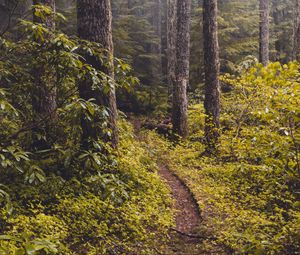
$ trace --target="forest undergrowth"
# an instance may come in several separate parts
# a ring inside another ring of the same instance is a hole
[[[177,175],[182,179],[196,197],[203,220],[199,234],[207,237],[202,244],[207,251],[213,251],[216,244],[225,247],[229,254],[299,254],[300,246],[299,167],[299,115],[300,93],[298,64],[281,65],[277,63],[272,63],[267,68],[257,67],[252,68],[239,77],[233,77],[225,74],[222,79],[223,83],[231,87],[231,92],[224,94],[222,99],[223,105],[221,120],[222,126],[222,132],[217,153],[209,157],[205,156],[205,146],[203,142],[203,135],[205,115],[202,105],[192,105],[189,111],[190,135],[187,140],[180,140],[174,143],[152,131],[146,133],[145,138],[148,148],[159,161],[164,163]]]

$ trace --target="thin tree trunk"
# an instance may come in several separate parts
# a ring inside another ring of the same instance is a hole
[[[220,67],[219,52],[218,35],[217,12],[217,0],[204,0],[203,5],[203,25],[204,47],[204,58],[205,80],[205,100],[204,105],[206,114],[205,135],[207,146],[207,151],[212,153],[215,149],[218,141],[219,135],[220,120],[219,122],[220,114],[220,90],[219,77]]]
[[[53,127],[55,124],[56,118],[57,100],[56,75],[54,69],[48,66],[38,66],[33,70],[34,82],[35,86],[33,90],[32,104],[34,113],[35,119],[45,119],[44,124],[44,130],[37,129],[33,131],[35,137],[38,133],[40,136],[42,132],[46,136],[46,140],[40,140],[38,136],[33,138],[33,145],[34,149],[39,150],[45,149],[51,147],[51,142],[50,133],[53,133]],[[50,29],[55,29],[55,23],[53,15],[51,15],[43,20],[35,15],[33,13],[33,22],[38,23],[42,23]],[[49,7],[55,12],[55,0],[34,0],[33,3],[35,5],[39,4],[44,5]]]
[[[295,1],[294,12],[294,37],[293,54],[293,59],[299,61],[300,61],[300,0],[293,0]]]
[[[186,137],[188,133],[187,112],[188,101],[187,98],[187,89],[189,81],[189,68],[190,46],[190,31],[191,9],[191,0],[177,0],[177,19],[176,50],[176,57],[175,80],[173,92],[173,112],[172,117],[173,127],[173,131],[182,137]]]
[[[167,43],[168,38],[168,34],[167,28],[168,30],[168,24],[167,20],[168,12],[167,0],[162,0],[162,8],[161,27],[161,43],[162,63],[162,69],[163,83],[167,85],[169,89],[168,83],[167,76],[168,78],[167,65],[167,59],[168,41]],[[170,96],[171,93],[169,93],[170,92],[168,88],[168,96]]]
[[[167,7],[168,11],[167,16],[167,65],[168,83],[169,93],[170,95],[174,94],[174,90],[172,93],[172,91],[174,87],[175,80],[176,58],[176,42],[177,26],[176,28],[177,20],[177,0],[168,0]]]
[[[80,38],[99,43],[108,51],[108,58],[110,62],[107,66],[103,66],[95,60],[91,60],[91,64],[98,68],[112,78],[114,78],[113,57],[112,25],[112,16],[110,0],[78,0],[77,3],[78,30],[78,34]],[[111,140],[113,147],[116,147],[118,143],[117,113],[115,87],[111,85],[110,88],[109,93],[106,95],[95,94],[91,87],[91,82],[87,81],[79,86],[81,96],[85,99],[96,98],[98,104],[103,104],[109,108],[109,125],[112,131]],[[97,130],[92,130],[93,128],[83,120],[82,126],[83,132],[83,139],[85,141],[91,137],[96,138],[97,134]]]
[[[269,0],[259,0],[260,21],[260,29],[259,48],[259,61],[265,66],[267,66],[269,62],[269,32]]]

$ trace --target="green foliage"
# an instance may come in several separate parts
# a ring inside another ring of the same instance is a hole
[[[79,254],[154,254],[161,249],[172,221],[171,202],[168,191],[155,172],[156,167],[145,150],[134,140],[132,128],[120,119],[120,150],[114,151],[109,144],[101,140],[91,140],[92,146],[87,150],[81,149],[81,119],[85,118],[107,135],[111,132],[107,122],[108,111],[105,107],[97,105],[94,99],[84,100],[79,96],[78,83],[84,79],[89,79],[93,84],[93,91],[104,93],[114,84],[119,89],[130,89],[138,80],[127,73],[131,71],[130,66],[119,59],[115,59],[115,80],[86,62],[85,56],[94,57],[104,65],[109,64],[108,56],[99,44],[87,42],[55,30],[51,30],[42,24],[37,24],[27,21],[21,21],[19,31],[23,36],[16,41],[5,38],[0,38],[0,201],[0,254],[31,255],[52,254],[70,255]],[[42,115],[35,111],[32,100],[41,97],[36,79],[37,71],[42,69],[40,80],[49,87],[54,86],[57,92],[55,117]],[[48,146],[44,149],[36,149],[32,143],[34,137]],[[38,6],[41,18],[52,15],[49,9]]]
[[[76,178],[66,181],[55,175],[49,176],[42,185],[29,186],[18,184],[18,188],[10,184],[10,189],[14,191],[13,197],[14,205],[14,213],[12,217],[3,218],[4,226],[4,236],[0,237],[0,247],[10,254],[28,249],[32,249],[32,253],[25,254],[41,254],[33,252],[44,249],[47,254],[110,254],[114,253],[129,254],[156,254],[157,250],[163,249],[164,240],[166,240],[169,227],[172,225],[172,213],[170,209],[171,200],[167,189],[155,172],[156,166],[152,161],[147,151],[136,142],[132,133],[132,129],[126,122],[121,123],[122,134],[119,154],[117,158],[118,164],[114,168],[111,164],[106,174],[103,170],[96,175],[87,176],[80,180]]]
[[[298,254],[300,246],[300,216],[299,197],[300,179],[299,158],[300,138],[299,134],[300,114],[299,108],[300,100],[299,63],[291,63],[284,65],[277,63],[272,63],[266,68],[258,65],[243,72],[241,76],[236,77],[228,75],[222,76],[222,81],[232,87],[232,92],[224,94],[222,100],[222,133],[219,148],[219,154],[214,157],[206,157],[201,154],[205,149],[202,140],[203,136],[204,114],[203,107],[199,105],[192,106],[190,110],[190,121],[191,135],[188,141],[183,142],[175,146],[152,133],[148,134],[147,143],[153,152],[164,162],[168,162],[171,167],[185,182],[196,196],[204,218],[202,234],[209,238],[203,244],[209,251],[214,250],[216,245],[224,245],[233,254]],[[210,235],[216,238],[216,243],[209,240]]]

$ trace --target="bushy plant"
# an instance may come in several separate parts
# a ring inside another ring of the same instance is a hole
[[[155,167],[146,151],[134,140],[132,128],[124,121],[120,120],[120,149],[115,151],[105,139],[91,140],[89,149],[81,147],[81,119],[84,118],[98,127],[105,136],[109,136],[110,130],[107,123],[108,111],[105,107],[97,105],[93,99],[87,100],[81,99],[78,90],[78,83],[87,78],[93,82],[93,90],[99,93],[106,93],[112,83],[118,88],[129,88],[138,81],[128,74],[131,67],[119,59],[115,59],[115,69],[116,79],[113,80],[87,62],[85,56],[91,56],[98,59],[104,65],[108,62],[106,55],[100,45],[68,36],[61,32],[27,21],[20,21],[20,37],[17,41],[8,36],[0,39],[0,201],[0,254],[31,255],[48,254],[90,254],[155,254],[160,245],[167,236],[167,232],[172,223],[171,203],[168,191],[155,172]],[[55,89],[57,107],[54,114],[45,115],[36,112],[32,102],[40,96],[37,79],[49,88]],[[38,7],[38,14],[41,18],[45,15],[53,15],[48,8]],[[37,140],[42,147],[33,145],[32,140]],[[58,13],[56,18],[62,18]],[[40,76],[36,77],[38,69]]]

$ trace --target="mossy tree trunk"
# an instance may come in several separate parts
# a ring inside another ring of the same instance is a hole
[[[211,153],[215,151],[219,136],[220,118],[220,88],[219,77],[220,69],[219,50],[218,35],[217,12],[217,0],[204,0],[203,5],[203,26],[204,48],[204,58],[205,80],[205,99],[204,104],[206,116],[205,131],[205,136],[207,147],[207,151]]]

